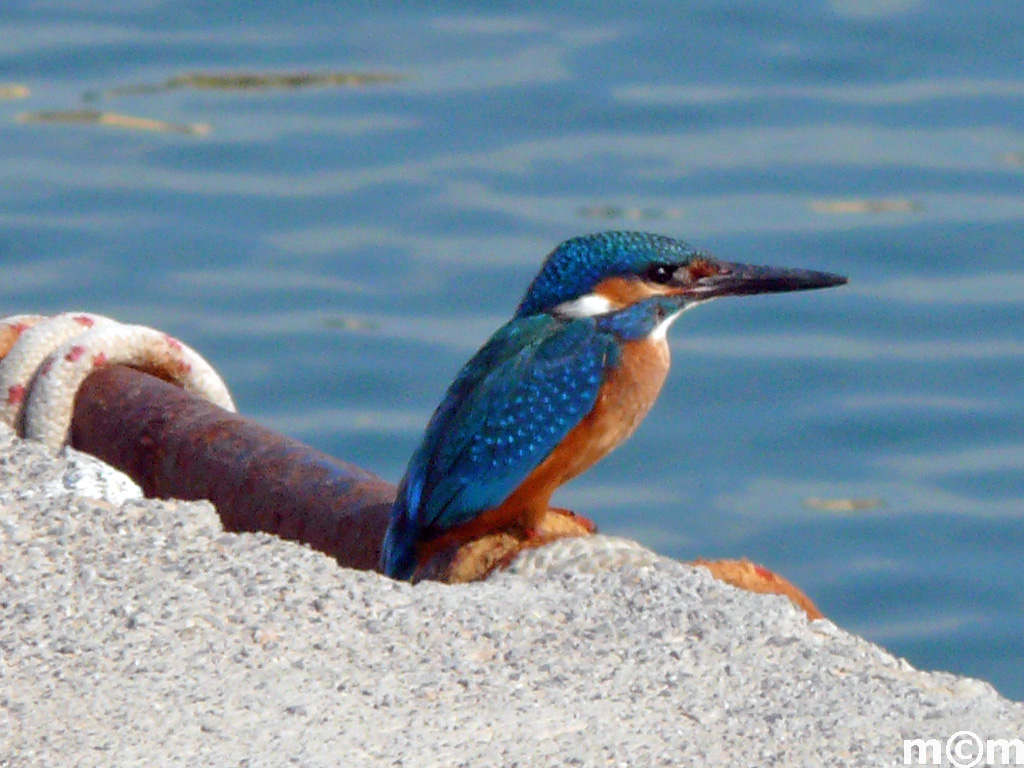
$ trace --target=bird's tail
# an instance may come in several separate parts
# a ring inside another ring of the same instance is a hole
[[[384,541],[381,558],[381,570],[391,578],[406,580],[411,578],[417,567],[416,544],[418,540],[419,528],[410,519],[405,509],[403,495],[399,494],[392,511],[390,523]]]

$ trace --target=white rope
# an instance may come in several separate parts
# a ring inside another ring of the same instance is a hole
[[[225,384],[208,362],[191,348],[174,338],[148,327],[122,324],[108,318],[87,313],[65,313],[49,318],[34,316],[16,316],[0,319],[0,419],[24,437],[41,441],[52,451],[57,452],[67,443],[76,394],[81,384],[96,368],[117,364],[131,366],[173,382],[227,410],[234,412],[235,406]]]

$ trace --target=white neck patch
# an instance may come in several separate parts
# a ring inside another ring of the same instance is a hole
[[[706,299],[704,300],[689,302],[685,304],[676,312],[668,316],[657,325],[648,336],[648,339],[655,342],[667,342],[667,333],[669,328],[682,313],[699,304],[713,299]]]
[[[563,317],[576,318],[592,317],[609,313],[620,308],[606,297],[598,293],[591,293],[560,304],[554,307],[554,313]]]
[[[681,315],[684,310],[680,310],[668,316],[657,325],[651,332],[648,337],[649,340],[655,342],[665,342],[667,337],[667,332],[674,321]]]

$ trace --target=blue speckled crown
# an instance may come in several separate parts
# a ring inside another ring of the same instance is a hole
[[[618,275],[637,274],[656,264],[680,264],[694,257],[698,253],[684,242],[660,235],[640,232],[614,231],[576,237],[561,243],[549,256],[528,289],[516,313],[516,318],[548,311],[557,305],[589,293],[604,279]]]

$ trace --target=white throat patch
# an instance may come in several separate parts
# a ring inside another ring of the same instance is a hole
[[[683,305],[678,311],[668,316],[657,325],[652,331],[648,337],[651,341],[660,342],[667,342],[667,333],[669,328],[682,313],[700,304],[713,299],[704,299],[706,300],[693,301]]]
[[[680,310],[668,316],[657,325],[651,332],[648,337],[649,340],[655,342],[665,342],[667,337],[667,333],[671,325],[682,313],[685,309]]]

